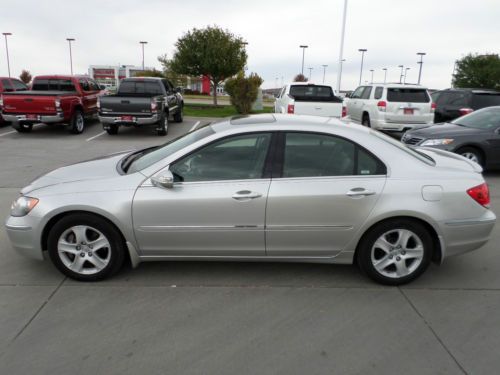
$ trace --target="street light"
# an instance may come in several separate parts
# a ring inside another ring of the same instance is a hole
[[[249,43],[246,41],[241,41],[241,44],[245,50],[246,53],[246,47]],[[244,68],[245,71],[248,70],[248,65],[245,65]]]
[[[381,69],[384,71],[384,84],[386,83],[387,75],[387,71],[388,69],[386,68]]]
[[[5,38],[6,54],[7,59],[8,73],[9,79],[11,75],[10,72],[10,64],[9,57],[8,46],[7,37],[12,35],[13,34],[9,32],[5,32],[1,34],[3,34]]]
[[[149,43],[146,41],[141,41],[139,42],[142,46],[142,68],[143,72],[145,70],[144,59],[144,48],[145,44]]]
[[[342,62],[344,61],[343,56],[344,43],[345,31],[347,12],[348,0],[344,0],[344,4],[343,15],[341,33],[340,47],[339,54],[338,66],[337,87],[337,92],[340,93],[340,89],[342,70]]]
[[[73,75],[72,55],[72,47],[71,43],[76,40],[73,38],[66,38],[67,42],[68,40],[69,47],[70,63],[70,67],[71,75]]]
[[[416,54],[420,56],[420,60],[421,61],[417,62],[420,66],[419,67],[418,84],[420,84],[421,80],[422,67],[423,63],[423,56],[427,55],[426,54],[425,52],[419,52]]]
[[[328,67],[328,65],[322,65],[323,67],[324,72],[323,73],[323,84],[325,81],[326,67]]]
[[[342,70],[343,66],[343,62],[347,61],[345,60],[347,59],[342,59],[340,62],[340,68],[338,78],[338,85],[337,83],[338,91],[336,92],[340,93],[341,85]]]
[[[400,80],[399,83],[402,83],[403,76],[403,72],[404,66],[402,65],[397,66],[400,68],[401,68]]]
[[[409,69],[410,71],[410,67],[406,67],[408,68],[405,68],[404,79],[403,83],[406,84],[407,73]]]
[[[359,81],[359,85],[361,85],[362,75],[363,69],[364,55],[366,51],[367,53],[367,49],[358,49],[358,51],[362,53],[361,60],[360,76]]]
[[[301,45],[298,47],[302,48],[303,51],[302,64],[301,74],[303,75],[304,73],[304,61],[305,53],[305,49],[308,48],[308,45]]]
[[[373,85],[374,79],[374,69],[370,69],[371,75],[371,82]]]
[[[313,68],[311,67],[307,68],[309,69],[309,81],[311,81],[312,73]]]

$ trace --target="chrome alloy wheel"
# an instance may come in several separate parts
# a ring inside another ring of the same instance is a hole
[[[76,119],[76,126],[77,130],[79,133],[83,132],[84,126],[84,120],[83,115],[79,114]]]
[[[392,278],[400,278],[409,275],[415,271],[422,262],[424,255],[424,248],[423,243],[417,234],[407,229],[396,229],[384,233],[376,240],[371,250],[371,260],[374,267],[381,275]]]
[[[90,275],[95,274],[101,271],[109,264],[111,257],[111,246],[109,240],[98,230],[89,226],[83,225],[77,225],[69,228],[63,232],[59,238],[57,245],[58,254],[62,262],[67,268],[76,273],[86,275]]]
[[[479,160],[477,155],[475,153],[469,152],[463,152],[465,153],[461,153],[461,157],[462,156],[470,160],[479,164]]]

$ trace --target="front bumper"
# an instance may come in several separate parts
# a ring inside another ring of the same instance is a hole
[[[160,119],[160,117],[157,113],[149,117],[140,117],[132,116],[132,120],[123,120],[121,116],[108,116],[99,114],[99,120],[103,125],[106,130],[106,125],[114,124],[118,125],[131,126],[140,125],[138,126],[145,125],[152,125],[156,124]]]
[[[8,237],[14,250],[27,257],[40,260],[44,259],[41,247],[41,241],[36,229],[39,221],[38,218],[27,215],[23,217],[14,217],[10,216],[7,220],[5,226]]]
[[[15,123],[23,122],[24,123],[59,123],[64,121],[64,115],[61,111],[54,115],[36,115],[35,114],[36,118],[28,118],[28,115],[24,114],[7,114],[3,113],[2,116],[5,121]]]

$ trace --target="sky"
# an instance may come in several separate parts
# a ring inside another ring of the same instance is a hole
[[[264,79],[263,88],[270,88],[290,81],[301,71],[302,57],[301,43],[309,46],[305,53],[305,75],[309,76],[311,66],[311,82],[323,83],[323,65],[327,65],[325,83],[336,86],[344,0],[275,1],[267,0],[210,0],[187,0],[181,1],[147,0],[0,0],[0,32],[11,32],[8,42],[12,76],[18,76],[24,68],[34,74],[70,74],[68,37],[77,39],[73,45],[73,72],[80,74],[87,73],[89,65],[142,65],[141,40],[149,41],[145,48],[145,65],[160,68],[157,57],[166,53],[170,58],[174,52],[176,40],[193,27],[202,28],[208,25],[217,25],[247,40],[248,72],[256,72]],[[425,52],[421,83],[430,88],[440,89],[449,87],[455,61],[469,53],[500,53],[500,26],[500,0],[478,0],[474,2],[458,0],[348,0],[341,89],[352,90],[359,84],[361,55],[358,49],[366,47],[362,83],[371,82],[370,68],[374,70],[374,82],[384,81],[383,67],[388,69],[387,82],[397,82],[400,78],[400,64],[410,68],[407,73],[407,82],[417,83],[419,69],[417,52]],[[0,76],[7,76],[7,62],[4,40],[0,40]]]

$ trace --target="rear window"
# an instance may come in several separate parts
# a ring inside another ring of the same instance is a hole
[[[161,81],[149,81],[143,80],[139,81],[131,80],[123,80],[119,87],[118,94],[124,96],[145,96],[145,97],[158,95],[162,95],[164,93],[161,89]]]
[[[428,93],[426,89],[403,88],[388,88],[387,93],[387,101],[392,102],[397,102],[420,103],[426,103],[430,102],[430,98]]]
[[[478,109],[491,106],[496,106],[500,105],[500,93],[490,94],[484,94],[474,93],[472,97],[472,106],[474,109]]]
[[[35,79],[33,85],[32,90],[37,91],[64,91],[71,92],[76,91],[75,87],[73,83],[70,79]]]
[[[328,86],[312,85],[291,85],[290,88],[290,96],[299,101],[336,101],[341,102],[342,100],[334,96],[332,88]]]

